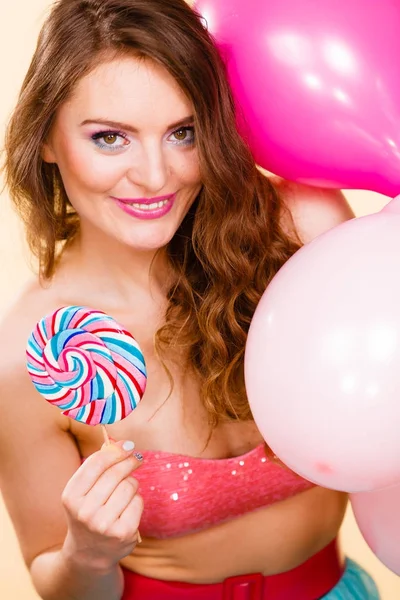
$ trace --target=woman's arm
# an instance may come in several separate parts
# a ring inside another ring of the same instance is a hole
[[[123,578],[118,562],[118,551],[128,549],[128,544],[123,545],[103,536],[86,525],[89,516],[94,523],[96,510],[90,511],[90,495],[84,490],[81,495],[85,501],[86,521],[73,520],[75,534],[71,536],[71,519],[65,508],[65,487],[69,483],[68,503],[76,506],[79,499],[78,487],[87,482],[87,475],[97,468],[99,474],[120,472],[114,481],[133,487],[124,480],[134,467],[128,461],[128,453],[102,452],[92,456],[84,466],[94,458],[91,465],[87,465],[86,476],[77,481],[76,473],[79,468],[82,473],[80,454],[73,438],[68,431],[68,419],[56,408],[48,404],[35,390],[29,379],[25,365],[25,344],[29,331],[24,331],[25,315],[19,314],[18,320],[11,316],[0,328],[0,408],[2,419],[0,430],[0,482],[1,490],[18,538],[24,559],[30,571],[33,583],[40,596],[45,600],[118,600],[123,594]],[[127,493],[134,497],[135,488]],[[97,554],[97,545],[103,552]],[[73,486],[69,482],[75,478]]]
[[[299,237],[303,243],[307,243],[317,236],[334,227],[350,219],[354,218],[354,214],[341,190],[316,188],[305,185],[287,181],[274,176],[270,179],[279,192],[286,206],[290,212]],[[287,230],[290,231],[290,225]]]
[[[36,589],[43,600],[120,600],[123,592],[123,575],[120,567],[116,566],[108,570],[97,570],[86,568],[69,557],[61,550],[41,553],[31,564],[30,573]]]

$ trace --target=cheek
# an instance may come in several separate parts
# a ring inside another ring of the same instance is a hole
[[[116,156],[103,155],[84,145],[77,144],[73,145],[64,144],[57,157],[57,161],[60,171],[67,193],[69,188],[72,192],[83,188],[86,192],[100,192],[110,190],[124,175],[127,168],[126,161],[122,155]]]
[[[198,185],[201,181],[200,167],[197,152],[194,150],[190,156],[185,157],[185,159],[179,162],[179,165],[177,165],[178,170],[180,179],[184,184],[189,185]]]

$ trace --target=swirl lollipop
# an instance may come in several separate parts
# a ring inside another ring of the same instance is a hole
[[[130,333],[103,312],[80,306],[66,306],[40,320],[30,335],[27,346],[27,366],[29,374],[36,389],[48,402],[60,408],[65,415],[88,425],[102,424],[107,443],[108,437],[104,426],[123,419],[134,410],[142,397],[146,386],[146,368],[143,355],[137,343]]]

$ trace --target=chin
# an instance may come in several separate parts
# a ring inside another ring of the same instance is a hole
[[[168,237],[164,236],[163,237],[151,239],[151,240],[147,239],[142,241],[137,239],[127,241],[126,244],[128,246],[134,251],[139,252],[155,252],[165,247],[171,240],[173,236]]]

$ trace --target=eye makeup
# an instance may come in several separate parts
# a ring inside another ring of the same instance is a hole
[[[128,136],[125,131],[109,129],[110,130],[101,130],[94,133],[90,136],[95,145],[102,150],[111,151],[111,152],[124,149],[125,147],[129,146],[130,142]],[[186,125],[178,128],[168,134],[167,140],[175,146],[182,146],[184,147],[193,146],[195,142],[195,133],[193,125]],[[182,133],[186,136],[182,139],[169,139]],[[122,143],[115,143],[121,138]]]

